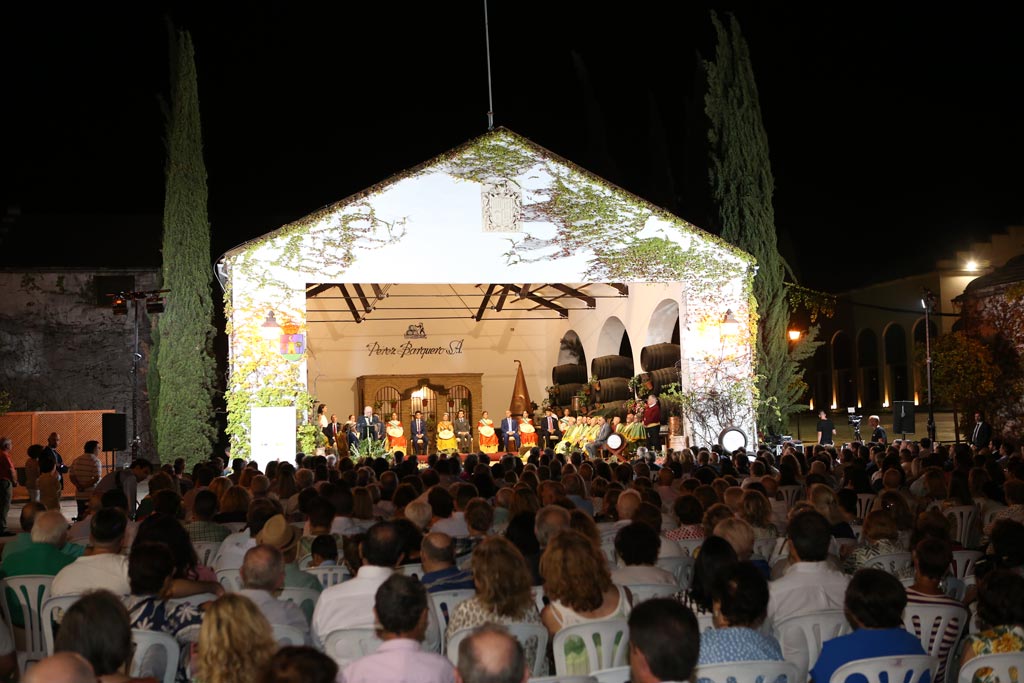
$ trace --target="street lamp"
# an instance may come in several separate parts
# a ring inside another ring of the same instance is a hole
[[[936,303],[936,299],[934,295],[929,289],[925,288],[922,293],[921,304],[925,314],[926,367],[927,392],[928,414],[927,431],[929,439],[934,443],[935,439],[935,428],[932,393],[932,363],[930,351],[930,313]]]

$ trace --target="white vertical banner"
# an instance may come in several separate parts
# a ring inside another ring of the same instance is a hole
[[[267,463],[274,461],[292,461],[296,451],[296,440],[297,432],[295,407],[252,407],[251,412],[251,459],[257,462],[261,471],[265,471]]]

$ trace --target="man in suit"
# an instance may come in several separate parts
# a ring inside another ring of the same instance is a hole
[[[597,419],[600,425],[599,431],[597,436],[593,442],[586,444],[585,448],[591,459],[596,458],[598,450],[606,445],[608,439],[612,432],[611,426],[604,417],[598,416]]]
[[[505,452],[518,452],[521,445],[518,420],[512,416],[511,410],[505,410],[505,417],[502,421],[501,426],[503,437]]]
[[[328,440],[330,447],[336,447],[338,435],[342,433],[342,425],[339,423],[336,415],[332,413],[329,424],[324,428],[323,431]]]
[[[554,447],[562,436],[559,425],[559,421],[550,407],[546,411],[546,415],[541,422],[539,431],[543,447]]]
[[[977,449],[985,448],[989,446],[992,438],[992,430],[990,425],[984,421],[982,413],[979,410],[974,413],[975,424],[972,431],[971,442],[973,446]]]
[[[421,411],[416,411],[411,424],[411,433],[413,450],[416,455],[426,455],[428,447],[427,426]]]
[[[372,406],[365,406],[363,415],[358,418],[357,423],[357,434],[358,440],[371,439],[375,439],[380,440],[384,438],[383,424],[378,416],[374,414]]]

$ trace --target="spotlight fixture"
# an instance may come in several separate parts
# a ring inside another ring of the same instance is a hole
[[[127,315],[128,311],[128,305],[126,297],[122,294],[117,294],[112,301],[112,307],[114,315]]]
[[[274,312],[270,310],[265,321],[261,326],[260,333],[263,339],[270,341],[276,340],[281,334],[281,327],[277,322]]]

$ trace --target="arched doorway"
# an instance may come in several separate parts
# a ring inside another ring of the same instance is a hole
[[[877,336],[872,329],[863,329],[858,336],[857,349],[858,370],[860,378],[860,400],[863,405],[874,407],[880,405],[881,401],[878,344]]]
[[[831,345],[833,369],[835,380],[835,390],[833,399],[837,407],[843,407],[856,406],[857,398],[857,386],[854,368],[853,347],[848,335],[844,331],[839,331],[833,336]]]
[[[884,338],[885,361],[887,370],[887,386],[888,394],[887,398],[890,403],[897,400],[912,400],[913,397],[909,395],[909,383],[906,334],[902,326],[897,323],[892,323],[885,329]]]

